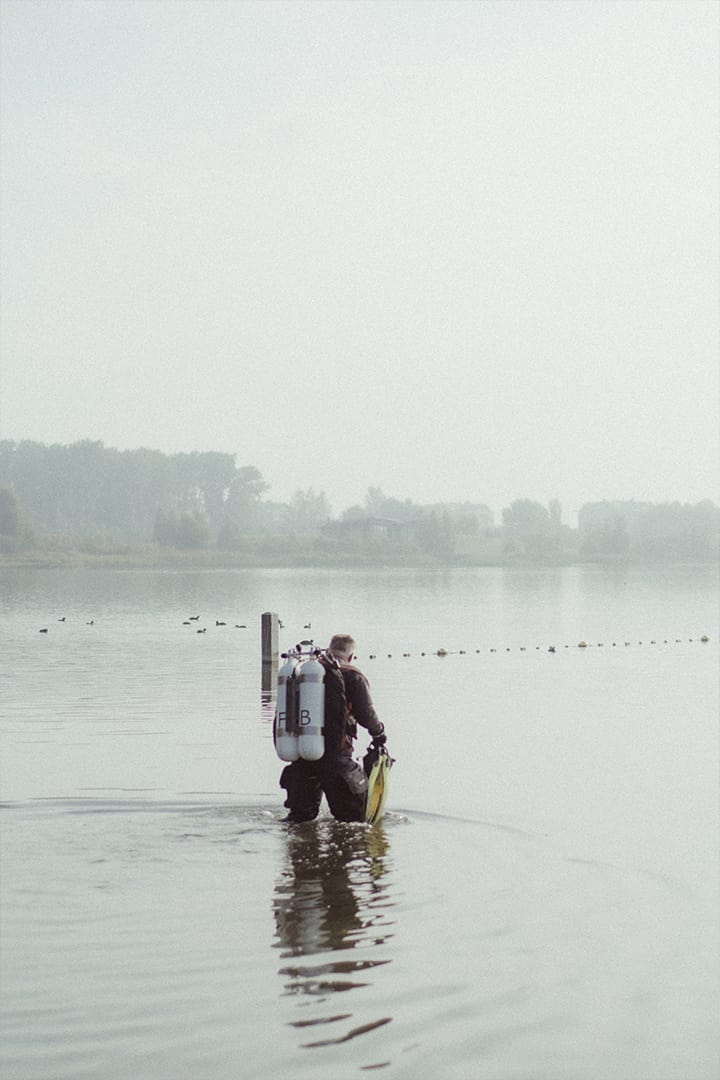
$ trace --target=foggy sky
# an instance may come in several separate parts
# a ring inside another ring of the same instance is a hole
[[[691,501],[718,497],[718,6],[713,2],[362,2],[358,3],[2,0],[2,266],[0,437],[64,443],[90,437],[121,449],[221,450],[259,468],[278,500],[308,486],[325,493],[336,512],[363,499],[367,486],[420,501],[481,500],[498,511],[514,498],[561,499],[567,520],[584,501],[606,498]]]

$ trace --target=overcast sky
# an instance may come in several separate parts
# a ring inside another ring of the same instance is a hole
[[[498,512],[514,498],[560,499],[568,522],[582,502],[605,498],[694,501],[718,497],[718,5],[713,1],[581,2],[224,2],[220,0],[2,0],[2,269],[0,438],[68,443],[89,437],[121,449],[224,450],[259,468],[277,500],[309,486],[325,492],[335,512],[362,500],[369,485],[417,502],[479,500]]]

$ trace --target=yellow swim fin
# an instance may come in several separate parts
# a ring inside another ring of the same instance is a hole
[[[385,807],[389,788],[389,771],[393,761],[383,746],[370,752],[374,759],[370,765],[368,777],[368,788],[365,813],[365,822],[374,823],[380,820]]]

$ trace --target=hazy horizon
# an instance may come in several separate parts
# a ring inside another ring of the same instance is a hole
[[[676,2],[270,3],[2,0],[2,283],[0,322],[0,438],[60,444],[89,438],[122,450],[146,447],[167,453],[218,450],[259,469],[277,502],[308,486],[325,493],[335,512],[361,500],[369,486],[413,502],[486,502],[496,514],[516,498],[559,499],[569,520],[583,502],[611,499],[690,502],[718,498],[718,6],[704,0]]]

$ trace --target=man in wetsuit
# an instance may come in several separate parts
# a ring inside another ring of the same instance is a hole
[[[355,647],[354,639],[348,634],[336,634],[327,649],[328,657],[322,655],[318,658],[326,669],[324,718],[325,752],[317,762],[297,760],[285,766],[280,778],[280,786],[287,790],[285,804],[289,811],[286,822],[300,822],[314,819],[318,814],[323,792],[334,817],[341,821],[363,821],[367,792],[367,778],[362,766],[352,758],[353,740],[357,737],[357,724],[367,729],[378,747],[386,742],[383,724],[379,721],[370,696],[368,681],[364,674],[351,664]]]

